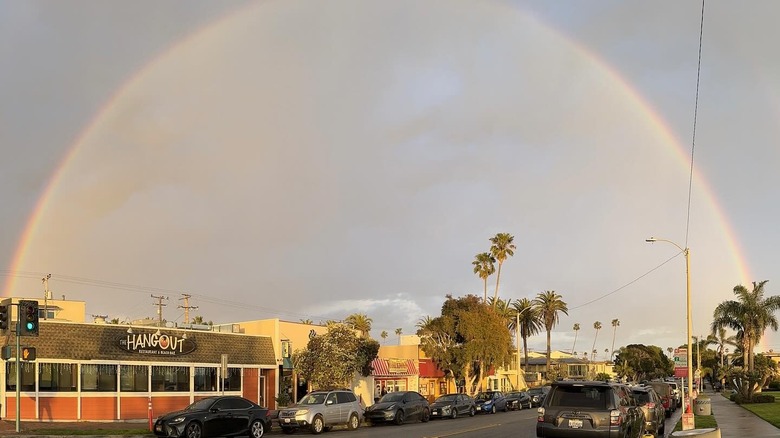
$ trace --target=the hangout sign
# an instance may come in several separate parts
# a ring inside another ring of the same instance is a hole
[[[120,349],[132,353],[147,355],[173,356],[189,354],[196,349],[196,345],[193,340],[173,335],[164,334],[159,332],[151,333],[128,333],[119,337],[118,342]]]

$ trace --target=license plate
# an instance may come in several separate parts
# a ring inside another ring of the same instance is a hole
[[[285,418],[284,421],[286,423],[290,423],[290,419],[289,418]]]
[[[482,407],[481,406],[477,406],[476,409],[478,411],[482,410]]]
[[[434,411],[432,412],[431,413],[432,416],[437,416],[438,414],[438,412],[436,411]]]
[[[569,419],[568,422],[570,428],[581,428],[583,424],[582,420],[578,419]]]
[[[155,429],[156,431],[160,431],[161,432],[163,428],[162,429],[162,425],[156,425]]]

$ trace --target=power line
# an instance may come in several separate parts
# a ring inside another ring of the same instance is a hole
[[[687,211],[685,241],[685,247],[688,248],[690,225],[692,187],[694,168],[694,161],[695,143],[697,122],[701,67],[703,36],[703,31],[705,4],[705,0],[702,0],[699,39],[695,97],[694,108],[694,112],[692,132],[692,137],[690,167],[689,178]]]

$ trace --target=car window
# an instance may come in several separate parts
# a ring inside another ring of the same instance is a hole
[[[337,393],[337,397],[338,403],[346,403],[355,402],[356,400],[355,395],[349,392],[343,391]]]
[[[247,401],[240,398],[233,398],[225,400],[227,405],[226,409],[247,409],[252,405]]]
[[[325,400],[326,394],[324,393],[312,393],[306,395],[298,404],[305,405],[316,405],[323,404]]]
[[[222,399],[218,401],[210,408],[213,409],[222,410],[229,409],[228,400],[226,399]]]
[[[610,391],[610,387],[598,386],[593,387],[579,386],[560,386],[556,388],[548,402],[549,406],[576,407],[584,407],[598,409],[607,409],[607,402]]]
[[[337,396],[337,394],[335,393],[329,393],[327,397],[325,403],[327,405],[334,404],[338,403]]]
[[[404,396],[404,393],[396,392],[391,392],[381,397],[380,402],[397,402],[402,400]]]

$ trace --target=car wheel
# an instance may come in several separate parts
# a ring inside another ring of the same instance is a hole
[[[285,434],[291,434],[295,433],[295,428],[286,427],[282,427],[282,432]]]
[[[494,404],[491,408],[491,409],[490,413],[492,414],[496,414],[497,410],[495,405]]]
[[[191,421],[187,426],[185,432],[185,436],[188,438],[202,438],[202,427],[200,423],[196,421]]]
[[[317,415],[313,418],[311,426],[311,431],[313,434],[317,434],[321,433],[324,429],[324,425],[323,418],[319,415]]]
[[[662,422],[660,426],[658,428],[658,434],[656,434],[660,437],[664,437],[665,435],[665,422]]]
[[[403,424],[404,420],[404,414],[402,410],[398,410],[395,415],[394,420],[393,419],[394,424],[399,425]]]
[[[358,428],[360,424],[360,422],[359,417],[354,412],[350,417],[348,422],[347,425],[348,430],[354,430]]]
[[[425,408],[423,411],[421,419],[422,422],[428,422],[430,419],[430,412],[428,408]]]
[[[452,419],[456,419],[458,414],[457,412],[457,408],[453,407],[451,410],[450,418]]]
[[[476,413],[476,411],[475,407],[472,406],[469,411],[469,416],[474,417]]]
[[[250,438],[262,438],[264,435],[265,427],[262,421],[256,419],[251,423],[250,428]]]
[[[508,412],[509,408],[507,404],[504,404],[504,408],[503,410],[504,412]]]

